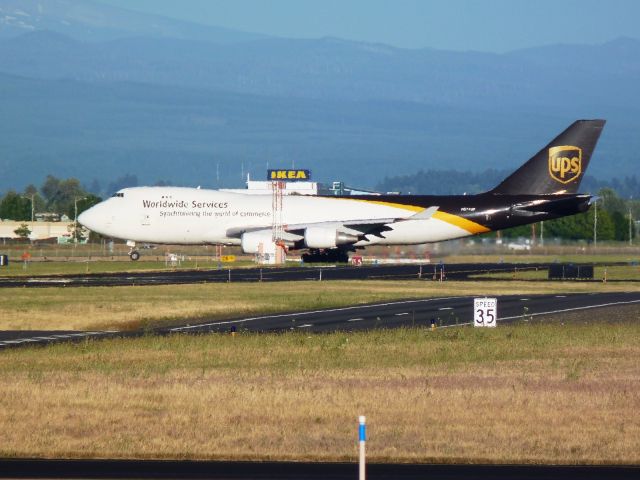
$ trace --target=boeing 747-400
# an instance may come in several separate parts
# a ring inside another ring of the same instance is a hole
[[[425,195],[362,195],[358,196],[286,195],[282,197],[277,219],[273,218],[273,195],[253,195],[195,188],[169,187],[139,187],[122,189],[106,200],[82,213],[77,220],[85,227],[106,237],[127,240],[132,249],[130,255],[133,260],[140,258],[135,243],[196,245],[205,244],[239,245],[245,253],[258,253],[266,245],[276,243],[292,250],[307,250],[312,258],[328,261],[346,261],[350,251],[371,245],[398,245],[419,244],[454,239],[575,214],[588,210],[594,197],[577,192],[605,122],[601,120],[577,120],[495,188],[487,192],[473,195],[435,196]]]

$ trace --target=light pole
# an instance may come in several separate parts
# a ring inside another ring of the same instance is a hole
[[[34,221],[34,198],[35,194],[32,194],[28,195],[23,195],[23,198],[30,199],[31,203],[31,223],[35,222]]]
[[[630,198],[629,203],[629,246],[632,246],[632,236],[633,232],[632,228],[633,224],[632,211],[632,201],[631,203],[632,198]]]
[[[594,202],[594,228],[593,232],[594,244],[594,250],[596,249],[597,245],[597,198]]]
[[[31,203],[31,232],[29,236],[30,236],[30,242],[33,243],[33,231],[34,225],[33,227],[34,219],[34,194],[33,193],[29,195],[22,195],[22,197],[26,199],[30,199]]]
[[[83,200],[87,198],[85,197],[76,197],[78,196],[74,197],[74,243],[77,244],[78,240],[78,232],[77,213],[77,204],[78,200]]]

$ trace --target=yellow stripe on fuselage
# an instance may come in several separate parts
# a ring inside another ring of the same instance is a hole
[[[436,211],[431,218],[437,219],[456,226],[465,230],[472,234],[476,234],[488,232],[491,230],[484,226],[459,216],[440,211]]]
[[[491,231],[489,228],[462,217],[441,211],[436,211],[431,217],[458,227],[472,234],[485,233]],[[353,198],[348,198],[347,200],[357,201],[402,209],[414,212],[422,212],[427,208],[418,206],[391,202],[359,199]],[[343,196],[341,199],[345,199]]]

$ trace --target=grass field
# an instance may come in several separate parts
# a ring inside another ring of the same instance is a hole
[[[0,457],[29,457],[356,460],[357,451],[357,415],[368,415],[368,457],[373,461],[548,463],[640,463],[640,324],[625,322],[626,310],[620,309],[617,323],[535,322],[481,330],[465,327],[432,331],[418,329],[313,335],[298,333],[147,337],[131,340],[112,340],[3,351],[0,357]]]
[[[636,283],[534,282],[503,281],[487,282],[440,282],[411,280],[407,281],[357,281],[250,283],[235,283],[124,287],[63,287],[36,289],[30,288],[3,289],[0,296],[0,330],[76,330],[115,329],[124,330],[180,323],[184,324],[188,320],[228,318],[234,316],[308,310],[399,299],[441,296],[558,293],[612,291],[640,291],[640,284]]]
[[[218,267],[215,246],[161,246],[150,249],[141,249],[141,261],[131,262],[126,254],[130,248],[123,244],[116,244],[111,254],[105,245],[97,244],[81,245],[0,245],[0,254],[7,253],[11,258],[9,267],[0,268],[0,276],[18,276],[41,275],[98,273],[120,271],[135,271],[189,269],[193,268],[214,269]],[[473,247],[441,248],[443,244],[438,244],[438,249],[431,254],[431,263],[496,263],[500,262],[517,263],[563,262],[570,263],[589,263],[640,262],[640,248],[620,243],[613,246],[602,245],[596,251],[583,245],[540,247],[534,247],[531,251],[519,252],[496,248],[479,248],[493,253],[474,253],[479,247]],[[424,254],[414,247],[394,248],[378,247],[367,248],[362,253],[365,263],[377,259],[400,258],[424,258]],[[237,262],[224,264],[222,268],[241,268],[255,265],[252,256],[242,254],[238,247],[226,247],[221,253],[237,256]],[[168,266],[165,262],[165,256],[169,251],[184,256],[185,260],[177,267]],[[24,252],[29,252],[34,260],[25,269],[20,258]],[[291,252],[289,265],[298,265],[299,252]]]
[[[156,458],[355,461],[357,453],[357,415],[365,414],[368,420],[368,456],[373,461],[507,463],[640,463],[640,325],[637,305],[607,309],[607,324],[593,311],[586,317],[581,311],[487,330],[462,327],[432,331],[419,329],[307,335],[303,333],[142,337],[14,349],[0,352],[0,457],[79,458]],[[512,281],[509,274],[504,281],[477,282],[389,281],[351,281],[25,289],[0,289],[0,329],[131,329],[203,319],[309,309],[430,296],[557,293],[640,290],[640,283]],[[30,264],[42,274],[160,268],[165,262],[51,262]],[[637,267],[608,267],[608,278],[635,278]]]
[[[214,270],[218,268],[218,263],[210,258],[188,259],[181,261],[179,265],[173,266],[162,260],[157,261],[153,259],[135,262],[128,260],[100,260],[84,261],[80,260],[66,261],[32,261],[25,266],[23,262],[13,262],[0,271],[0,276],[11,277],[87,274],[121,272],[168,271],[195,269],[205,269]],[[238,262],[221,264],[220,269],[255,267],[255,263],[250,261],[240,261]]]
[[[627,265],[625,266],[598,266],[594,267],[594,279],[603,281],[625,281],[632,280],[636,281],[640,280],[640,266],[636,265]],[[525,271],[514,269],[513,271],[507,272],[473,275],[469,278],[476,278],[480,279],[487,278],[497,279],[536,280],[544,280],[548,279],[548,272],[546,269],[534,271]]]
[[[129,260],[111,261],[98,260],[90,261],[63,261],[31,262],[25,267],[22,262],[13,262],[7,267],[3,267],[0,271],[0,277],[18,277],[60,275],[89,274],[123,272],[166,271],[187,270],[187,269],[206,270],[246,268],[256,268],[255,262],[244,260],[231,263],[219,264],[210,258],[187,258],[177,266],[172,266],[164,261],[149,260],[134,262]],[[623,266],[596,266],[594,273],[595,278],[602,279],[606,268],[608,278],[621,280],[640,279],[640,266],[630,264]],[[477,275],[479,277],[514,279],[514,273],[516,279],[541,279],[546,278],[547,270],[542,270],[536,273],[518,271],[494,274]],[[500,261],[494,258],[485,260],[479,263],[489,262],[494,263]],[[298,266],[301,264],[289,262],[288,266]],[[539,260],[539,262],[551,262],[549,258]],[[591,263],[583,259],[577,263]],[[604,262],[615,262],[610,259]],[[267,268],[280,268],[278,267],[263,267]]]
[[[631,249],[626,253],[616,253],[612,254],[604,253],[591,253],[576,251],[579,249],[564,249],[557,251],[551,251],[547,252],[537,248],[533,252],[501,254],[456,254],[447,256],[443,261],[450,263],[498,263],[502,262],[511,263],[550,263],[554,262],[565,263],[614,263],[623,262],[627,263],[640,261],[640,253],[637,248]]]

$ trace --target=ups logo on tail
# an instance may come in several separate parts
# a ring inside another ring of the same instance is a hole
[[[555,180],[561,183],[568,183],[578,178],[582,171],[582,151],[579,147],[571,146],[557,146],[549,149],[549,172],[551,177]]]

